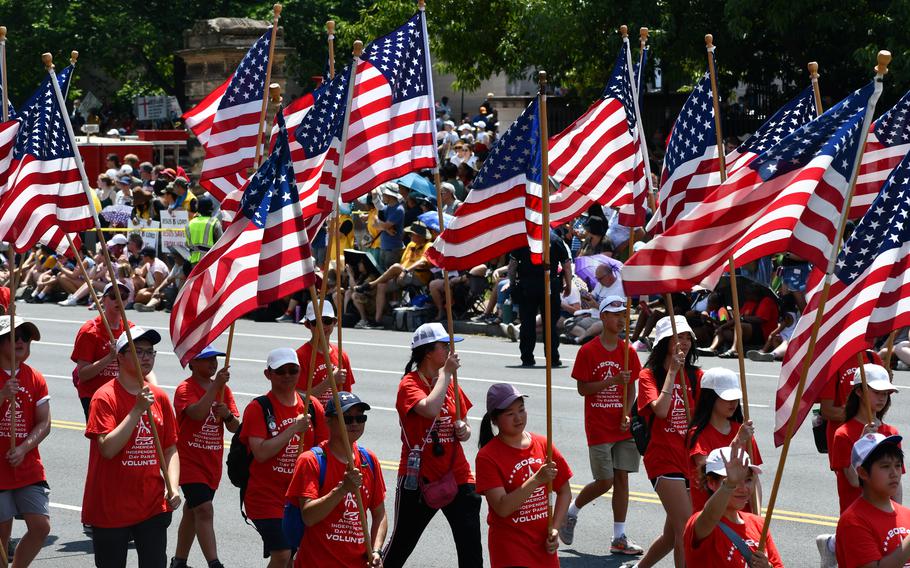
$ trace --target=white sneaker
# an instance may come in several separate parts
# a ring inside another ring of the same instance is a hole
[[[632,343],[632,348],[637,352],[649,352],[650,350],[647,344],[640,340],[636,340],[636,341]]]
[[[65,306],[69,307],[78,305],[78,302],[74,296],[70,295],[64,300],[57,303],[61,306]]]
[[[559,530],[559,537],[565,545],[571,545],[574,539],[574,532],[578,519],[577,515],[567,514],[567,516],[564,525]]]
[[[837,563],[835,554],[831,552],[828,546],[828,542],[834,539],[834,534],[823,534],[816,537],[816,544],[820,557],[820,568],[837,568]]]

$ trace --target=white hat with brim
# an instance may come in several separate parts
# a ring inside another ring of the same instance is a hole
[[[31,340],[40,340],[40,332],[35,324],[20,317],[15,317],[15,328],[18,329],[22,328],[28,331]],[[0,337],[7,335],[10,330],[10,315],[4,315],[0,317]]]
[[[705,371],[702,377],[700,385],[702,389],[710,389],[717,393],[718,397],[726,401],[742,400],[742,392],[739,381],[736,375],[732,370],[721,367],[715,367]]]
[[[335,309],[329,301],[326,300],[322,302],[322,317],[335,318]],[[305,314],[305,320],[311,322],[316,322],[314,303],[310,302],[307,306]]]
[[[161,337],[160,333],[153,329],[146,329],[138,326],[130,328],[129,332],[132,337],[133,343],[143,340],[147,341],[154,345],[161,341]],[[128,338],[127,331],[121,332],[121,334],[116,343],[117,352],[120,353],[126,349],[129,343]]]
[[[276,370],[287,364],[299,365],[299,360],[295,351],[289,348],[277,348],[269,352],[267,359],[267,367],[272,370]]]
[[[411,347],[413,349],[426,344],[444,341],[449,342],[449,336],[444,326],[438,322],[432,322],[421,325],[417,328],[412,336]],[[453,339],[454,342],[461,342],[463,338],[456,336]]]
[[[724,477],[727,475],[725,461],[729,462],[731,458],[732,447],[723,447],[717,448],[711,451],[706,460],[705,465],[706,474],[712,473]],[[761,474],[762,470],[760,466],[752,464],[748,456],[746,456],[746,465],[757,474]]]
[[[902,436],[898,435],[886,436],[877,432],[866,434],[854,443],[851,453],[851,465],[856,468],[862,465],[873,451],[879,446],[883,444],[899,445],[902,440]]]
[[[863,365],[863,369],[866,379],[866,384],[869,389],[880,392],[898,393],[897,389],[891,382],[886,369],[880,365],[867,363]],[[862,378],[859,368],[857,368],[852,382],[852,386],[857,386],[862,384]]]
[[[659,343],[660,341],[673,335],[673,329],[671,321],[669,317],[664,317],[658,321],[655,327],[655,344]],[[674,319],[676,327],[676,333],[679,334],[687,332],[694,336],[694,332],[689,325],[685,317],[677,315]]]

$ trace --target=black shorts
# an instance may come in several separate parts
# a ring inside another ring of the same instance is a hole
[[[652,488],[656,489],[658,481],[662,478],[669,479],[677,479],[684,480],[686,488],[689,489],[690,483],[686,475],[682,473],[667,473],[654,478],[649,479],[652,485]]]
[[[189,483],[180,485],[187,506],[190,510],[207,502],[212,502],[216,491],[203,483]]]
[[[767,339],[764,335],[763,330],[761,324],[756,323],[752,322],[743,322],[744,325],[751,325],[752,333],[750,338],[747,344],[753,346],[763,346]]]
[[[253,523],[260,535],[263,541],[263,558],[269,558],[271,551],[288,550],[296,550],[298,546],[292,546],[288,540],[283,530],[281,518],[270,518],[268,519],[250,519]]]

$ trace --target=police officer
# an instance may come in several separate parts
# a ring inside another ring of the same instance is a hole
[[[195,265],[207,251],[211,249],[223,232],[218,218],[212,216],[213,210],[213,202],[208,198],[200,198],[197,202],[197,215],[190,220],[185,229],[187,246],[190,251],[190,262]]]

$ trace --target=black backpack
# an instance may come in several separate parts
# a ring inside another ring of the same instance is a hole
[[[254,458],[251,452],[241,440],[240,436],[243,426],[242,422],[237,431],[233,434],[226,462],[228,476],[232,484],[240,489],[240,505],[243,518],[247,518],[243,508],[244,498],[250,475],[250,466]],[[262,407],[268,438],[273,437],[273,432],[277,430],[273,405],[266,394],[252,399]]]
[[[630,430],[639,453],[643,456],[645,453],[649,444],[651,435],[651,430],[655,417],[653,411],[648,418],[641,416],[638,411],[636,398],[631,405],[630,416]],[[698,393],[694,373],[686,372],[687,382],[692,393],[693,399],[697,401]]]

